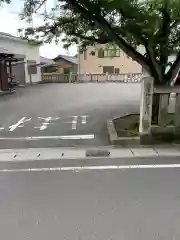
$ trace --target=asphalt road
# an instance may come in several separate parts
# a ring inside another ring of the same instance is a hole
[[[69,240],[73,239],[83,239],[90,240],[94,239],[105,240],[113,239],[134,240],[176,240],[180,239],[180,168],[150,169],[131,169],[80,171],[54,171],[22,172],[21,169],[16,169],[16,172],[0,172],[0,231],[2,239],[10,240],[15,239],[22,240],[29,239],[48,240],[65,239]],[[170,164],[179,159],[165,159]],[[140,159],[139,163],[144,164],[147,159]],[[8,169],[12,169],[12,165],[8,164]],[[26,165],[26,169],[31,166]]]
[[[15,95],[0,97],[0,148],[19,148],[63,146],[89,146],[108,145],[106,125],[106,120],[113,117],[122,116],[127,113],[139,112],[140,94],[140,83],[88,83],[86,84],[51,84],[37,85],[30,87],[19,89]],[[28,137],[38,137],[36,141],[25,139]],[[61,139],[56,140],[55,136],[57,136]]]

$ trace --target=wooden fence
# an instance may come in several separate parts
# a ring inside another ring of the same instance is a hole
[[[136,83],[140,82],[142,77],[142,73],[134,74],[68,74],[50,73],[46,73],[42,74],[42,80],[43,82],[52,83],[79,83],[98,82],[109,82],[132,83]]]

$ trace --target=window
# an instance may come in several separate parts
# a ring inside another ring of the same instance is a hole
[[[95,51],[91,51],[90,54],[90,55],[95,56],[96,54],[96,52]]]
[[[37,74],[37,70],[36,61],[34,60],[27,60],[28,69],[28,73],[31,74]]]
[[[110,74],[114,73],[114,66],[103,66],[103,73],[110,73]]]
[[[117,74],[119,74],[120,70],[119,68],[115,68],[115,71],[113,71]]]
[[[105,49],[104,52],[104,57],[120,57],[120,49]]]
[[[104,51],[101,47],[98,51],[98,57],[100,58],[104,58]]]

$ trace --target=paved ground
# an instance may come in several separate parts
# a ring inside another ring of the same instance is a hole
[[[1,238],[8,240],[16,239],[20,240],[29,239],[47,240],[51,239],[78,240],[85,239],[122,240],[175,240],[180,239],[180,165],[179,150],[173,151],[167,149],[159,150],[131,149],[111,149],[111,157],[119,151],[124,151],[124,156],[131,155],[130,158],[117,158],[84,158],[80,150],[75,148],[81,158],[74,159],[62,158],[62,154],[59,149],[59,159],[40,160],[41,154],[35,155],[39,160],[31,161],[16,161],[16,158],[22,157],[13,152],[13,160],[0,163],[0,226]],[[63,146],[87,146],[108,145],[105,123],[106,119],[115,116],[120,116],[128,112],[137,112],[139,108],[140,88],[139,84],[114,84],[55,84],[39,85],[24,89],[20,89],[16,95],[6,96],[0,99],[0,148]],[[57,157],[58,147],[50,150],[55,152]],[[175,157],[164,157],[163,152],[170,155]],[[148,157],[141,157],[145,150]],[[8,154],[8,150],[1,150],[1,158],[4,151]],[[33,150],[21,149],[25,153]],[[156,157],[156,153],[161,153],[160,157]],[[33,152],[39,151],[36,147]],[[46,147],[45,151],[50,151]],[[46,155],[44,151],[44,159]]]
[[[3,97],[0,100],[0,148],[14,148],[62,146],[85,146],[108,145],[106,125],[106,119],[118,116],[122,116],[126,113],[139,112],[140,90],[140,84],[136,83],[90,83],[88,84],[54,84],[38,85],[18,90],[17,94]],[[27,137],[34,137],[33,140],[29,138]]]
[[[179,228],[180,222],[180,168],[147,169],[131,169],[80,171],[53,171],[50,167],[58,166],[52,162],[48,162],[50,170],[46,172],[40,169],[36,173],[32,168],[30,172],[22,172],[21,169],[16,169],[16,172],[0,172],[0,187],[1,191],[0,198],[0,226],[1,238],[8,240],[16,239],[20,240],[29,239],[47,240],[52,239],[84,239],[88,240],[97,239],[109,240],[110,239],[117,240],[121,239],[126,240],[176,240],[180,239],[180,232]],[[162,163],[173,163],[175,158],[165,160],[161,159]],[[144,164],[147,159],[141,159],[138,164]],[[25,163],[28,170],[31,166]],[[125,164],[130,164],[127,160]],[[91,164],[94,160],[88,162]],[[11,168],[8,162],[8,168]],[[76,162],[76,166],[80,165]]]

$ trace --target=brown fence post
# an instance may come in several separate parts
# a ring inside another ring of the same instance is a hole
[[[91,83],[93,79],[92,78],[92,73],[91,76],[91,81],[90,79]]]

